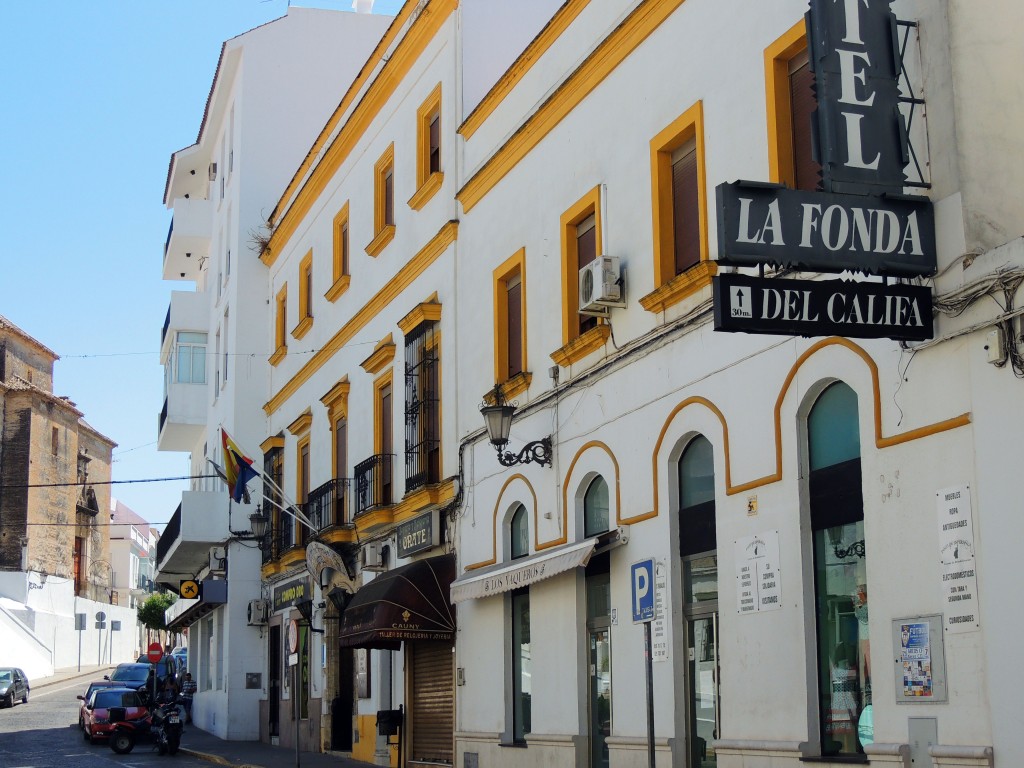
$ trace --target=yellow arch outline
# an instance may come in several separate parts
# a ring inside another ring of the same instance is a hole
[[[576,465],[584,452],[591,448],[599,448],[605,451],[611,460],[614,470],[615,497],[616,503],[616,521],[619,526],[629,521],[621,519],[621,497],[619,464],[610,448],[603,441],[590,441],[583,445],[576,453],[570,464],[563,483],[563,515],[562,538],[542,544],[537,544],[537,551],[567,543],[568,539],[568,482]]]
[[[492,527],[492,558],[465,566],[466,572],[497,563],[497,546],[496,542],[498,526],[497,522],[498,512],[502,505],[502,501],[505,491],[514,480],[521,479],[525,483],[533,499],[533,523],[535,548],[539,550],[540,546],[537,542],[537,516],[538,512],[537,495],[532,485],[522,473],[516,473],[507,479],[500,490],[494,507]]]

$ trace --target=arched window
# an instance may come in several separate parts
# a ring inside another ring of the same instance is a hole
[[[864,711],[871,704],[871,670],[867,606],[866,562],[857,395],[849,386],[841,382],[830,385],[817,399],[807,419],[809,459],[809,490],[815,581],[820,736],[822,755],[860,755],[873,736],[871,710]]]
[[[527,556],[529,552],[529,528],[527,508],[520,503],[513,513],[510,522],[510,552],[511,560]]]
[[[588,537],[609,531],[609,496],[607,483],[600,475],[593,479],[588,487],[584,497],[584,535]]]
[[[697,436],[688,444],[678,462],[678,473],[680,504],[680,549],[683,556],[716,550],[713,449],[710,442],[703,436]]]

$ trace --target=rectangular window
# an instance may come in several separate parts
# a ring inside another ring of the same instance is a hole
[[[709,260],[707,240],[707,204],[703,133],[703,103],[698,101],[657,134],[650,142],[652,186],[655,291],[641,298],[640,303],[648,311],[659,312],[708,286],[716,270],[715,262]]]
[[[293,338],[302,339],[312,326],[313,320],[313,252],[311,248],[299,263],[299,323],[292,331]]]
[[[338,482],[335,493],[334,506],[334,523],[339,526],[348,522],[346,503],[347,495],[345,485],[347,476],[347,419],[339,416],[334,423],[334,477]]]
[[[221,362],[221,332],[218,328],[215,338],[215,359],[216,363],[215,378],[215,385],[214,398],[217,399],[221,386],[222,379]]]
[[[350,241],[349,204],[347,201],[335,216],[333,222],[332,285],[325,295],[328,300],[333,302],[348,288],[350,281]]]
[[[296,497],[301,507],[305,508],[308,501],[310,486],[310,442],[308,436],[298,443],[297,450],[297,465],[296,469],[297,479]],[[308,540],[309,532],[308,528],[300,524],[298,528],[300,532],[299,540],[304,544]]]
[[[228,380],[229,362],[229,316],[227,311],[225,311],[223,322],[224,339],[223,354],[223,383],[226,384]]]
[[[275,340],[275,349],[269,360],[271,365],[275,365],[283,358],[287,351],[287,284],[284,284],[276,297],[276,304],[274,332]]]
[[[782,183],[791,188],[812,191],[817,190],[821,169],[812,156],[812,137],[811,120],[817,103],[813,91],[814,75],[809,68],[805,22],[801,19],[765,50],[765,54],[769,161],[769,181]]]
[[[267,450],[264,455],[264,474],[271,482],[263,482],[264,506],[272,521],[272,539],[274,543],[271,549],[271,553],[276,556],[284,549],[291,545],[292,518],[279,510],[283,502],[279,489],[283,487],[284,459],[283,447],[275,446]],[[282,445],[284,439],[278,438]]]
[[[393,452],[393,419],[392,386],[390,373],[377,387],[376,411],[377,431],[376,438],[377,454],[383,456],[379,469],[379,484],[380,494],[377,502],[383,505],[388,505],[392,503],[392,485],[391,456]]]
[[[176,359],[176,372],[175,379],[177,383],[194,384],[206,384],[206,350],[207,334],[195,332],[177,332],[175,353]]]
[[[394,186],[394,144],[391,144],[375,164],[374,173],[374,238],[365,250],[371,256],[377,256],[393,238],[395,233]]]
[[[520,743],[525,742],[526,735],[532,732],[532,704],[530,618],[530,610],[529,587],[513,591],[511,596],[512,618],[512,641],[511,645],[512,667],[513,740]]]
[[[417,192],[408,203],[415,210],[421,209],[440,187],[443,176],[441,172],[441,85],[438,84],[417,111],[417,153],[416,180]]]
[[[437,322],[424,322],[409,331],[405,340],[405,416],[406,434],[405,439],[406,493],[427,484],[440,482],[440,393],[439,389],[440,369],[439,350],[440,336]]]
[[[521,274],[517,271],[505,284],[506,300],[505,304],[506,314],[505,323],[507,338],[505,378],[510,378],[517,375],[523,371],[524,328],[523,323],[525,315],[523,309],[524,301]]]
[[[51,432],[51,449],[52,455],[56,456],[58,454],[59,446],[59,432],[58,428],[54,425]]]
[[[601,253],[602,245],[600,199],[600,187],[595,187],[561,216],[561,238],[563,262],[563,343],[567,344],[598,325],[596,318],[579,314],[578,305],[579,272],[582,267],[591,262]]]

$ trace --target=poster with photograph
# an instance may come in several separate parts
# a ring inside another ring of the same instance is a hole
[[[929,631],[929,625],[926,621],[900,624],[900,655],[903,672],[903,695],[915,697],[932,697],[933,688]]]

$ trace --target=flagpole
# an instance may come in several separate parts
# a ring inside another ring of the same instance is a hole
[[[283,501],[289,504],[290,508],[284,506],[268,496],[264,496],[264,500],[305,526],[315,534],[320,532],[288,496],[278,484],[265,475],[256,474],[258,477],[279,493]],[[212,465],[219,476],[227,484],[227,479],[221,467],[207,456],[207,461]],[[229,505],[232,500],[229,495]]]

